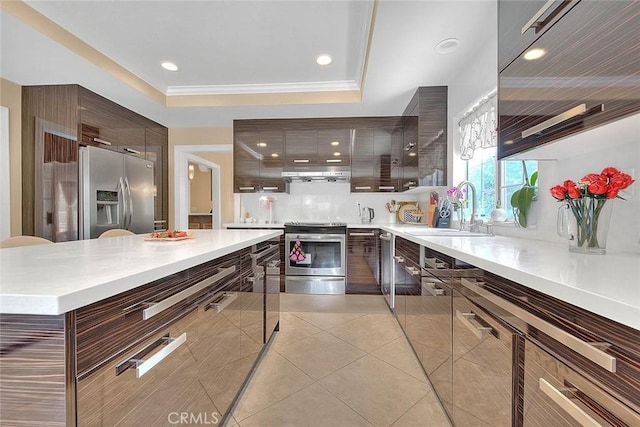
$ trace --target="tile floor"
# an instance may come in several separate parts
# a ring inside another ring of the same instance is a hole
[[[426,426],[431,427],[450,426],[410,346],[382,296],[368,295],[304,295],[282,294],[280,329],[238,403],[228,424],[229,427],[278,426],[335,426],[339,427],[362,426]]]

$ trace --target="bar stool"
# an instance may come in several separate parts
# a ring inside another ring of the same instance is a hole
[[[134,235],[136,234],[128,230],[122,229],[111,229],[104,232],[99,236],[98,235],[98,239],[105,238]]]
[[[35,236],[15,236],[6,239],[0,242],[0,248],[7,248],[16,247],[37,245],[46,244],[53,244],[53,242],[44,238],[39,237]]]

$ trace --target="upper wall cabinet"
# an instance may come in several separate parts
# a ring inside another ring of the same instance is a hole
[[[403,169],[402,190],[408,190],[420,186],[442,186],[447,185],[447,131],[448,89],[445,85],[435,87],[420,87],[405,110],[404,114],[405,118],[403,141]]]
[[[525,2],[499,1],[499,65],[500,69],[498,98],[499,124],[498,158],[504,158],[575,133],[636,113],[640,111],[640,38],[638,27],[640,20],[640,1],[567,1],[549,2],[540,0]]]

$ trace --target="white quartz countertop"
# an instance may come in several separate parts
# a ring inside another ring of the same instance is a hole
[[[145,241],[146,234],[140,235],[76,241],[44,245],[0,249],[0,313],[58,315],[104,299],[152,281],[217,258],[282,234],[282,230],[191,230],[195,238],[177,241]]]
[[[415,226],[397,225],[381,225],[381,229],[463,261],[485,270],[625,325],[640,330],[640,255],[631,253],[609,253],[605,255],[592,255],[569,252],[567,244],[562,244],[503,236],[487,237],[466,237],[416,236],[406,232],[415,230]]]

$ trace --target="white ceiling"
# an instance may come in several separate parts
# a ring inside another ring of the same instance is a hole
[[[362,102],[286,105],[260,105],[165,107],[85,58],[75,53],[3,10],[1,14],[0,76],[23,85],[78,83],[170,127],[229,126],[234,118],[313,117],[387,115],[400,115],[416,88],[429,85],[454,85],[460,74],[469,74],[468,63],[485,44],[495,40],[496,0],[440,1],[409,1],[379,0],[375,16],[367,67],[364,69],[373,5],[372,1],[325,0],[204,1],[28,1],[29,5],[164,94],[241,92],[265,90],[286,92],[303,85],[305,90],[350,85],[362,89]],[[433,49],[439,41],[452,37],[460,39],[460,48],[447,56],[438,54]],[[314,60],[319,53],[330,53],[335,61],[327,67],[319,67]],[[162,60],[172,60],[181,67],[175,74],[159,67]]]

